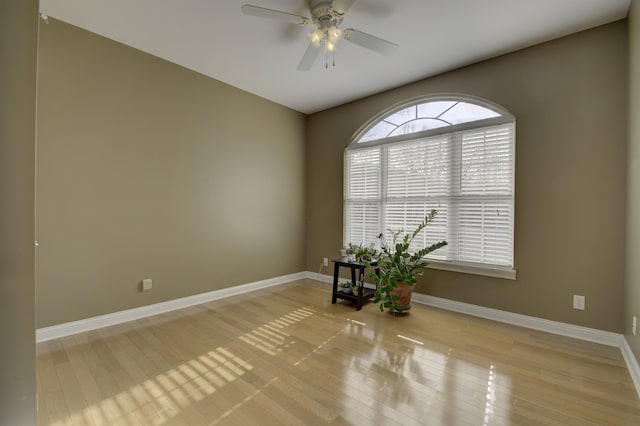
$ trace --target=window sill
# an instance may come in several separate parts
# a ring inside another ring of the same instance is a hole
[[[512,280],[516,280],[516,270],[508,267],[500,268],[502,267],[490,267],[456,263],[428,260],[429,264],[426,268],[456,272],[493,277]]]

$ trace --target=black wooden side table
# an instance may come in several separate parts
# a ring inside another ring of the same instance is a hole
[[[332,304],[336,303],[338,298],[350,301],[356,303],[356,309],[361,310],[364,301],[368,300],[374,295],[375,290],[363,286],[361,287],[357,287],[358,283],[363,282],[364,275],[367,265],[362,262],[350,261],[346,258],[342,258],[333,260],[334,266],[334,271],[332,295]],[[345,267],[350,269],[351,277],[351,282],[353,286],[358,288],[358,295],[346,294],[338,290],[339,271],[340,267]],[[370,265],[375,268],[375,273],[379,276],[380,272],[375,261],[371,261]],[[356,281],[356,271],[358,271],[358,276]]]

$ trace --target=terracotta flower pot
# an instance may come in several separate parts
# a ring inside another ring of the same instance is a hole
[[[397,296],[400,298],[393,301],[394,305],[402,307],[403,312],[407,311],[411,309],[411,300],[413,287],[405,284],[401,282],[399,282],[397,287],[391,291],[392,300]]]

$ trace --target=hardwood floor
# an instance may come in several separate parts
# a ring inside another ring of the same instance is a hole
[[[624,362],[618,349],[512,326],[415,304],[409,315],[401,316],[380,313],[377,306],[368,302],[360,312],[343,300],[331,306],[330,286],[308,279],[124,324],[38,344],[39,425],[274,425],[278,424],[393,425],[539,425],[640,425],[640,404]]]

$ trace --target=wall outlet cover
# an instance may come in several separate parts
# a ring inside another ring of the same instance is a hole
[[[147,292],[152,290],[153,284],[152,279],[143,279],[142,282],[142,292]]]
[[[585,296],[581,295],[574,295],[573,298],[573,309],[581,310],[585,310]]]

